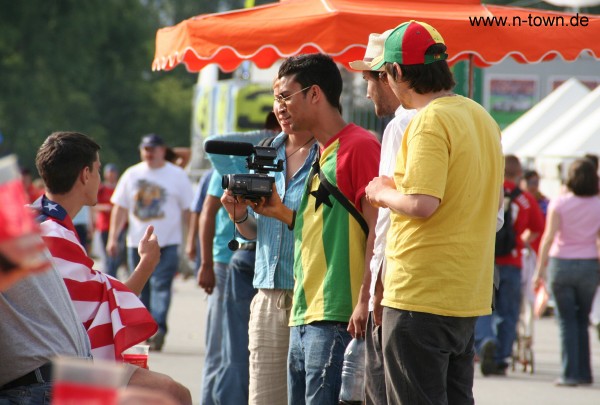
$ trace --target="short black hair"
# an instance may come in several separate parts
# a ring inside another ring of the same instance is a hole
[[[314,85],[318,85],[325,95],[330,105],[339,110],[341,109],[340,100],[343,85],[341,74],[337,66],[331,57],[327,55],[319,53],[313,54],[303,54],[290,57],[284,60],[278,71],[278,78],[289,76],[294,76],[294,80],[299,83],[302,88]]]
[[[537,177],[539,178],[539,174],[534,170],[525,170],[523,175],[523,179],[528,180],[532,178]]]
[[[452,73],[446,60],[440,60],[429,64],[399,65],[402,73],[402,81],[408,83],[409,87],[419,94],[433,93],[445,90],[452,90],[456,84]],[[446,52],[446,46],[442,44],[434,44],[427,49],[426,54],[439,54]],[[391,76],[393,80],[397,81],[397,73],[392,63],[388,62],[384,66],[387,74]]]
[[[264,128],[265,129],[277,132],[281,132],[281,127],[274,112],[270,111],[267,115],[265,119]]]
[[[592,161],[586,158],[575,160],[569,167],[566,185],[568,189],[578,196],[593,196],[598,195],[599,190],[597,170]]]
[[[45,184],[46,189],[53,194],[64,194],[70,191],[75,183],[77,178],[82,170],[86,167],[92,169],[94,163],[98,157],[97,153],[101,148],[95,141],[82,133],[81,132],[55,132],[50,135],[39,148],[36,157],[36,166],[39,173]]]

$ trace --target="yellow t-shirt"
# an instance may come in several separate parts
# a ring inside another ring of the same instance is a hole
[[[388,260],[383,305],[394,308],[447,316],[466,317],[483,315],[491,313],[491,304],[496,220],[500,190],[503,179],[504,161],[500,140],[500,129],[491,116],[478,104],[462,96],[455,96],[435,99],[415,116],[406,130],[397,159],[394,179],[398,190],[405,194],[423,194],[439,198],[441,202],[435,213],[427,219],[414,218],[392,213],[391,224],[387,237],[386,256]]]

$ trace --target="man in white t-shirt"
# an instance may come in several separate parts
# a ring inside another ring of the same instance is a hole
[[[136,248],[148,225],[153,225],[161,248],[161,258],[149,282],[142,292],[141,299],[150,311],[159,326],[158,332],[150,340],[152,350],[161,351],[167,331],[166,319],[171,299],[171,284],[177,270],[179,261],[179,246],[182,242],[183,226],[189,223],[190,207],[192,199],[192,185],[183,169],[165,160],[166,146],[162,138],[154,134],[150,134],[143,137],[139,147],[142,161],[126,170],[118,182],[110,201],[114,204],[111,216],[111,223],[107,248],[107,253],[113,256],[117,254],[118,236],[124,225],[128,223],[126,243],[128,248],[128,265],[132,270],[139,260]]]
[[[392,30],[388,30],[382,34],[370,33],[367,49],[362,60],[350,62],[350,68],[361,71],[363,78],[367,83],[367,97],[373,102],[376,115],[380,117],[395,116],[386,126],[382,136],[381,157],[379,168],[379,175],[393,176],[397,153],[402,142],[402,136],[411,119],[415,114],[417,110],[408,110],[401,106],[400,102],[390,88],[387,75],[383,68],[378,71],[372,71],[369,63],[376,57],[383,53],[383,48],[385,40]],[[370,262],[371,277],[369,311],[365,336],[366,342],[366,362],[365,401],[366,405],[382,405],[387,404],[382,346],[381,323],[382,308],[379,302],[374,302],[376,285],[382,289],[382,283],[385,272],[385,257],[386,237],[390,224],[390,208],[379,208],[375,232],[374,252]]]

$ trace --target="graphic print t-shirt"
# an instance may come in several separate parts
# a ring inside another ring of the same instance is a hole
[[[182,238],[182,211],[189,209],[193,197],[192,186],[185,172],[177,166],[167,162],[163,167],[156,169],[150,169],[144,161],[127,169],[120,179],[111,198],[111,202],[128,210],[128,220],[127,247],[136,247],[143,236],[147,227],[152,224],[161,247],[181,244]]]

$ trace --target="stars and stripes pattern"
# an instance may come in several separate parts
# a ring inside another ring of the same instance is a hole
[[[43,197],[36,208],[40,213],[41,228],[42,236],[51,253],[53,264],[62,276],[77,313],[88,333],[94,358],[121,360],[121,353],[128,348],[145,340],[154,334],[158,328],[150,313],[135,294],[121,282],[103,273],[92,268],[93,263],[80,243],[71,220],[62,207]]]

